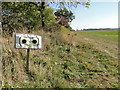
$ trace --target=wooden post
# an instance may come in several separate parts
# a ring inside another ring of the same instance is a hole
[[[27,51],[27,55],[26,66],[26,71],[29,72],[29,57],[30,49],[28,47]]]

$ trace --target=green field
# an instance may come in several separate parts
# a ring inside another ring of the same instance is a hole
[[[113,41],[117,42],[118,40],[118,30],[104,30],[100,31],[82,31],[78,32],[78,33],[92,37],[95,37],[99,39],[100,38]]]
[[[13,44],[12,40],[13,40],[11,37],[7,38],[3,38],[3,53],[4,51],[3,58],[3,76],[4,86],[2,87],[9,88],[13,88],[11,87],[18,88],[117,88],[119,87],[118,80],[119,75],[118,70],[118,37],[118,32],[116,31],[81,31],[77,32],[73,32],[49,33],[44,32],[44,33],[37,32],[38,35],[42,35],[44,36],[43,43],[43,48],[39,50],[31,50],[30,53],[30,71],[28,72],[25,71],[26,54],[26,50],[24,49],[17,49],[13,48]],[[8,41],[9,38],[9,43]]]

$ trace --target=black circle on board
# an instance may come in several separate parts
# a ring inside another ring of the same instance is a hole
[[[24,44],[28,41],[25,39],[23,39],[22,42]]]
[[[32,43],[35,44],[37,43],[37,40],[32,40]]]

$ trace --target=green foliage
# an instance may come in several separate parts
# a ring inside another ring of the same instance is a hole
[[[55,23],[55,17],[53,13],[53,9],[51,8],[47,8],[47,6],[45,6],[45,9],[43,13],[42,11],[42,14],[41,13],[39,9],[40,8],[42,7],[40,5],[36,6],[37,5],[32,4],[29,2],[4,2],[2,3],[3,13],[3,30],[7,30],[10,34],[16,30],[17,32],[19,29],[23,29],[23,27],[28,29],[31,30],[37,30],[41,28],[42,26],[42,21],[41,23],[42,17],[42,16],[40,15],[44,15],[44,22],[46,25],[46,27],[48,27],[52,24]]]
[[[6,88],[9,90],[11,90],[11,88],[23,88],[16,85],[8,85],[10,84],[6,85],[8,84],[4,85],[3,89]]]
[[[71,22],[74,18],[75,20],[75,17],[72,12],[67,10],[67,8],[63,7],[65,8],[61,8],[59,9],[54,13],[57,18],[57,20],[58,24],[63,25],[67,28],[71,29],[70,24],[69,26],[69,22]],[[61,19],[60,21],[58,20]]]
[[[55,16],[53,12],[54,12],[52,8],[46,8],[44,12],[44,16],[45,20],[44,21],[46,26],[45,27],[46,30],[51,31],[52,31],[53,28],[54,30],[55,25],[54,25],[56,21],[55,18]],[[56,27],[57,27],[57,26],[56,25]]]
[[[69,11],[65,8],[61,8],[61,9],[56,10],[55,14],[57,17],[61,17],[62,16],[66,18],[67,20],[68,18],[70,23],[74,18],[75,20],[75,17],[71,11]]]
[[[58,11],[57,17],[60,14],[61,14],[67,18],[68,18],[70,22],[74,19],[74,16],[72,12],[67,10],[66,8],[70,7],[72,7],[70,6],[75,7],[83,3],[81,2],[82,3],[78,2],[56,2],[52,1],[54,2],[2,2],[2,13],[3,23],[2,21],[3,28],[3,32],[4,34],[8,34],[9,36],[9,33],[12,37],[12,33],[16,31],[17,32],[21,30],[22,29],[26,29],[26,27],[29,31],[33,30],[37,30],[44,26],[46,30],[51,31],[55,31],[53,30],[59,29],[59,25],[55,25],[55,17],[53,13],[53,9],[52,8],[48,8],[50,4],[54,4],[58,7],[60,7],[64,8],[59,10]],[[89,2],[85,3],[83,4],[85,5],[89,5]],[[66,27],[70,29],[71,29],[71,28],[68,24]],[[60,12],[62,11],[62,13],[59,13]]]
[[[59,4],[59,8],[67,7],[70,8],[74,7],[75,8],[80,5],[82,5],[86,7],[89,7],[90,3],[90,0],[88,0],[88,2],[83,1],[85,0],[81,0],[77,2],[60,2],[56,3]]]

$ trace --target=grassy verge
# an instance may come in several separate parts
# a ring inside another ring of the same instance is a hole
[[[119,87],[118,82],[118,63],[117,52],[118,48],[116,43],[113,43],[111,39],[103,39],[105,40],[97,39],[96,36],[99,36],[104,38],[104,34],[96,32],[97,35],[91,34],[95,32],[71,32],[61,33],[63,32],[55,33],[44,33],[46,32],[40,33],[40,32],[36,34],[40,35],[44,35],[43,44],[43,48],[39,50],[31,50],[30,57],[30,70],[31,71],[27,72],[25,70],[26,50],[22,50],[14,49],[12,45],[12,38],[8,38],[9,42],[8,43],[7,38],[2,38],[5,40],[1,41],[4,43],[3,48],[3,53],[4,51],[2,63],[3,61],[3,74],[4,86],[2,87],[8,88],[14,87],[17,88],[23,87],[21,88],[99,88],[117,88]],[[112,34],[111,32],[110,37]],[[92,37],[88,36],[91,35]]]

